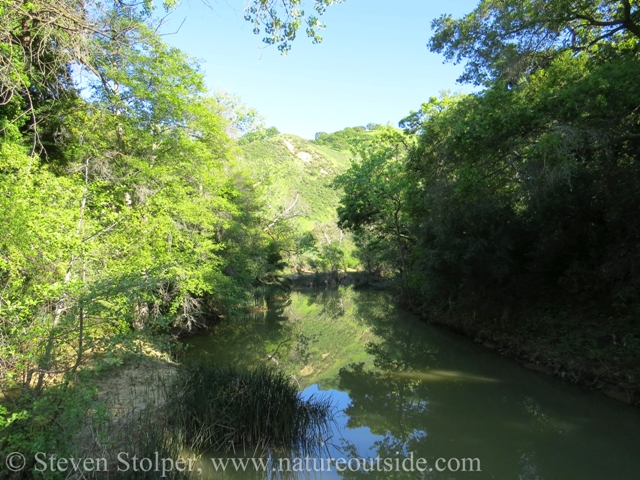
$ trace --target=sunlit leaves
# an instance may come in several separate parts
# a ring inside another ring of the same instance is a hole
[[[364,250],[373,244],[378,251],[386,251],[378,261],[385,264],[392,258],[391,264],[402,272],[406,271],[409,246],[409,238],[406,221],[406,198],[405,193],[408,183],[405,165],[407,149],[412,140],[391,127],[381,127],[376,129],[370,141],[362,144],[356,150],[358,156],[347,172],[338,176],[334,183],[345,191],[338,206],[339,227],[355,232],[357,241]]]
[[[254,25],[253,34],[260,34],[263,28],[266,36],[262,39],[264,43],[277,46],[281,54],[287,54],[291,47],[291,43],[296,37],[297,32],[304,22],[307,26],[306,31],[307,36],[312,39],[313,43],[319,43],[323,40],[319,33],[326,26],[317,18],[325,13],[327,7],[334,4],[340,3],[345,0],[313,0],[313,7],[315,14],[306,15],[302,8],[304,2],[300,0],[253,0],[245,10],[245,20]]]
[[[626,52],[637,52],[640,44],[640,10],[636,2],[613,0],[586,1],[566,0],[482,0],[474,11],[459,19],[454,19],[449,15],[444,15],[433,21],[432,26],[435,32],[428,45],[432,51],[444,54],[445,58],[456,63],[465,62],[466,66],[461,81],[484,84],[497,78],[514,82],[518,81],[521,77],[548,65],[557,52],[568,49],[574,51],[588,51],[593,55],[605,57]]]
[[[208,316],[237,308],[248,295],[246,289],[269,268],[265,259],[270,239],[263,231],[262,202],[249,179],[233,167],[233,143],[225,132],[230,125],[242,131],[256,127],[256,112],[240,108],[237,99],[209,96],[196,64],[179,50],[167,46],[147,23],[149,12],[119,2],[113,9],[93,12],[110,34],[86,35],[83,64],[92,71],[80,86],[93,88],[93,96],[79,97],[73,84],[55,84],[63,93],[25,111],[25,100],[15,98],[0,107],[0,223],[4,226],[0,233],[0,353],[11,360],[5,367],[21,374],[27,384],[34,371],[66,371],[75,362],[82,362],[87,349],[118,362],[125,350],[135,347],[130,340],[131,330],[164,331],[172,327],[189,329],[201,322],[205,311]],[[23,72],[28,82],[41,81],[37,70]],[[74,60],[65,57],[63,67],[71,68]]]

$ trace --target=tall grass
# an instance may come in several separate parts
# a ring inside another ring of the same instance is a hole
[[[299,396],[296,385],[283,373],[272,368],[262,366],[251,369],[240,369],[230,366],[214,366],[198,363],[187,365],[175,385],[175,394],[169,405],[173,420],[183,433],[190,447],[199,450],[206,449],[227,451],[278,447],[302,449],[313,448],[313,443],[318,441],[326,431],[331,412],[331,405],[327,399],[314,399],[304,400]]]
[[[255,456],[266,456],[273,460],[274,455],[296,456],[322,450],[322,441],[326,439],[332,414],[332,407],[328,399],[302,399],[292,381],[281,371],[265,366],[248,369],[199,363],[190,363],[180,367],[170,383],[155,386],[140,393],[149,398],[147,408],[129,413],[127,420],[113,422],[103,441],[102,447],[109,451],[93,455],[110,457],[109,465],[116,465],[115,452],[126,452],[130,458],[187,458],[199,457],[206,454],[217,456],[233,451],[234,455],[251,453]],[[118,479],[151,479],[160,478],[185,479],[199,476],[198,472],[167,471],[166,476],[154,469],[147,472],[130,469],[118,472]],[[93,474],[98,478],[112,478],[107,475]],[[254,472],[258,479],[261,472]],[[198,464],[205,467],[208,462]]]

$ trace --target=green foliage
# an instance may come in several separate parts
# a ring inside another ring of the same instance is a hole
[[[356,232],[362,263],[374,271],[396,272],[407,293],[427,311],[462,309],[506,322],[511,308],[566,301],[604,305],[612,318],[627,318],[639,303],[638,244],[640,229],[635,210],[638,200],[640,137],[636,80],[640,75],[637,53],[637,7],[627,2],[482,2],[475,11],[458,21],[445,16],[435,22],[436,33],[429,46],[452,59],[469,61],[464,79],[486,84],[488,88],[475,94],[434,97],[400,123],[406,134],[387,144],[380,137],[361,150],[360,158],[337,182],[345,191],[339,208],[340,226]]]
[[[9,408],[0,405],[0,456],[4,457],[13,451],[21,452],[30,462],[25,466],[28,471],[33,467],[35,454],[39,452],[54,452],[60,457],[71,456],[75,453],[74,436],[83,426],[90,416],[98,425],[106,419],[104,407],[96,399],[94,390],[86,387],[62,385],[45,390],[37,399],[25,393],[14,400]],[[63,472],[49,472],[50,478],[66,478]],[[36,471],[31,474],[37,475]]]
[[[560,284],[570,288],[564,291],[601,296],[636,278],[613,259],[629,248],[625,246],[638,230],[626,206],[635,197],[637,133],[635,106],[639,100],[631,94],[633,79],[640,73],[638,61],[623,59],[597,64],[586,56],[560,55],[551,65],[510,90],[498,85],[478,95],[432,102],[423,107],[419,128],[420,144],[412,151],[409,168],[415,175],[410,191],[412,213],[421,224],[417,234],[416,266],[422,291],[428,298],[488,305],[528,295],[535,297]],[[619,221],[626,217],[624,232]],[[634,265],[633,254],[626,261]]]
[[[244,19],[254,26],[253,32],[257,35],[261,33],[262,27],[266,36],[262,40],[267,44],[275,44],[283,55],[287,54],[291,47],[291,42],[295,39],[297,31],[301,27],[303,22],[306,23],[306,34],[315,43],[319,43],[323,40],[319,33],[326,26],[317,18],[325,13],[327,7],[334,4],[340,3],[345,0],[312,0],[314,13],[306,15],[303,9],[304,0],[254,0],[245,10]]]
[[[138,331],[156,332],[191,330],[218,316],[241,308],[250,298],[250,291],[257,279],[274,274],[273,241],[264,230],[264,199],[248,176],[234,166],[234,144],[227,131],[254,127],[256,115],[230,96],[209,96],[197,65],[182,52],[164,44],[149,22],[149,12],[118,3],[90,11],[96,28],[105,28],[110,34],[72,29],[61,16],[51,19],[46,39],[57,39],[62,51],[55,71],[23,70],[23,83],[1,93],[9,100],[0,105],[2,132],[0,139],[0,279],[2,286],[0,293],[0,375],[3,390],[18,386],[42,391],[54,374],[72,373],[84,367],[90,350],[96,363],[119,364],[126,352],[139,352],[134,339]],[[91,72],[82,86],[73,85],[71,78],[54,82],[46,75],[67,71],[78,61]],[[20,100],[20,89],[29,84],[32,93],[43,87],[31,103]],[[58,47],[56,42],[31,55],[54,55]],[[9,11],[16,23],[27,14],[19,8]],[[45,7],[36,1],[32,6],[39,16]],[[76,51],[67,42],[80,42]],[[10,68],[23,68],[17,59]]]
[[[432,51],[444,54],[445,58],[457,62],[466,61],[466,69],[460,80],[483,85],[497,78],[515,83],[523,76],[546,66],[558,53],[566,50],[585,51],[598,56],[610,57],[614,52],[637,53],[640,42],[640,10],[636,2],[625,0],[574,1],[570,0],[482,0],[474,11],[457,20],[446,14],[431,23],[435,32],[428,45]]]
[[[371,141],[371,136],[367,133],[375,130],[381,126],[374,124],[368,124],[367,128],[363,127],[348,127],[342,130],[330,134],[322,132],[316,133],[315,138],[316,144],[325,146],[337,151],[350,151],[359,148],[360,145],[365,144]]]
[[[344,191],[338,211],[340,227],[356,232],[356,243],[360,248],[360,259],[370,272],[382,273],[386,270],[399,273],[405,283],[408,266],[407,261],[410,248],[405,193],[408,183],[405,168],[408,143],[402,133],[390,127],[381,127],[375,131],[367,143],[361,143],[359,148],[355,150],[358,156],[348,171],[336,178],[335,183],[337,187],[341,187]]]
[[[266,128],[264,125],[264,118],[260,115],[256,109],[246,106],[240,97],[223,91],[218,91],[213,95],[218,109],[217,113],[227,120],[226,133],[233,138],[239,138],[239,143],[249,143],[254,140],[276,135],[279,133],[275,127]]]
[[[254,131],[249,132],[243,135],[239,140],[238,145],[244,145],[256,141],[261,140],[265,140],[276,136],[280,134],[279,130],[275,127],[269,127],[267,128],[260,128]]]
[[[265,129],[258,114],[230,94],[208,94],[198,65],[184,53],[163,43],[153,20],[153,2],[53,2],[36,0],[27,2],[0,2],[0,297],[0,386],[6,403],[1,410],[2,448],[27,452],[48,451],[65,454],[92,401],[92,394],[72,384],[85,371],[119,365],[130,355],[144,355],[147,343],[168,344],[156,336],[186,332],[247,306],[255,292],[269,299],[289,287],[281,276],[284,242],[277,240],[278,229],[287,230],[286,224],[264,228],[272,218],[268,193],[252,175],[236,165],[237,142],[231,139],[243,135],[246,142],[270,139],[279,133],[274,127]],[[332,160],[324,167],[333,171],[340,162]],[[165,1],[164,9],[172,9],[177,2]],[[331,2],[318,2],[319,13]],[[266,3],[256,2],[258,15]],[[332,199],[322,207],[326,216]],[[309,19],[310,29],[318,25],[315,19]]]
[[[344,261],[345,252],[339,246],[333,243],[331,244],[322,245],[317,257],[311,259],[310,264],[311,268],[318,271],[329,272],[338,272],[341,270],[347,270]]]

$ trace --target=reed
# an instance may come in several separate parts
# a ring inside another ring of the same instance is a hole
[[[294,383],[281,371],[263,365],[252,369],[241,369],[231,366],[214,366],[201,363],[194,363],[183,367],[180,377],[174,386],[175,390],[169,405],[175,425],[180,429],[191,448],[229,451],[234,450],[279,447],[301,449],[308,449],[326,432],[331,413],[331,405],[327,399],[312,398],[307,400],[301,398]]]
[[[266,365],[248,369],[199,363],[190,363],[180,367],[172,382],[153,387],[163,391],[139,392],[150,399],[147,406],[138,413],[131,412],[127,420],[113,423],[107,436],[112,451],[123,451],[141,458],[163,458],[196,457],[207,454],[234,452],[233,455],[250,453],[271,458],[273,454],[288,456],[298,456],[320,451],[327,436],[332,415],[332,406],[328,399],[316,398],[302,399],[294,383],[282,372]],[[195,478],[192,472],[170,471],[164,476],[156,470],[145,472],[130,470],[119,472],[118,479],[146,479],[165,478],[180,479]],[[277,478],[288,478],[286,473]],[[159,404],[157,398],[166,399]],[[110,465],[116,461],[112,457]]]

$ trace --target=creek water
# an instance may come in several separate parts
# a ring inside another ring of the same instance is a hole
[[[322,449],[308,460],[291,458],[284,463],[272,457],[275,473],[270,465],[265,473],[250,464],[245,472],[229,463],[224,475],[208,467],[203,478],[382,478],[568,480],[599,479],[625,480],[640,479],[640,410],[529,370],[465,338],[430,325],[394,307],[387,293],[340,288],[292,293],[290,299],[263,314],[224,321],[208,334],[189,339],[188,356],[218,363],[249,365],[267,362],[276,364],[299,384],[303,396],[329,396],[336,407],[335,421]],[[345,460],[337,465],[329,462],[329,458]]]

